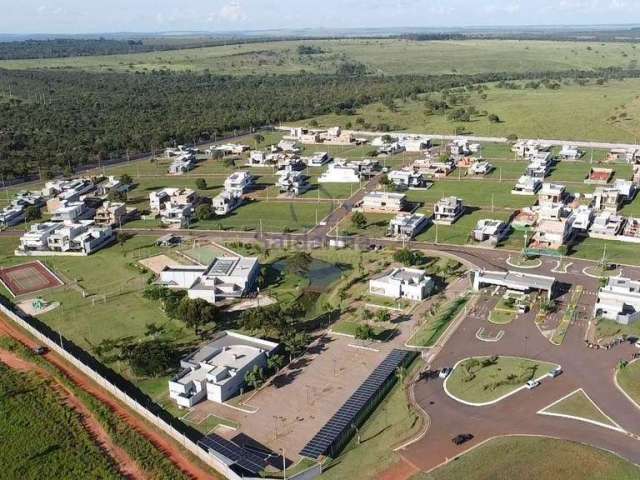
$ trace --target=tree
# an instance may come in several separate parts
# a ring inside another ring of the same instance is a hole
[[[285,362],[284,356],[277,354],[274,355],[271,355],[267,360],[267,367],[270,371],[275,373],[275,372],[279,370],[284,366]]]
[[[202,299],[191,299],[185,296],[180,301],[177,311],[177,318],[182,321],[189,327],[193,328],[197,336],[200,332],[200,328],[206,325],[215,324],[218,317],[218,309],[217,307]]]
[[[195,182],[196,188],[199,190],[206,190],[207,188],[207,183],[205,179],[203,178],[197,178]]]
[[[257,146],[263,143],[265,139],[263,135],[258,133],[256,133],[253,138]]]
[[[127,198],[127,197],[126,193],[117,189],[112,189],[108,192],[107,197],[108,201],[120,202],[125,202]]]
[[[308,273],[311,264],[313,260],[312,256],[307,252],[301,251],[297,251],[291,256],[287,260],[286,267],[286,271],[291,274],[303,275]]]
[[[488,117],[489,122],[494,123],[500,123],[501,121],[499,116],[495,114],[489,114]]]
[[[246,372],[244,379],[247,384],[251,386],[254,390],[260,387],[264,382],[264,369],[255,364],[252,369]]]
[[[394,261],[401,263],[406,266],[411,266],[415,264],[416,258],[414,252],[407,248],[403,248],[395,251],[393,255]]]
[[[33,205],[28,207],[27,207],[25,211],[25,221],[28,222],[42,218],[41,217],[41,210],[37,207]]]
[[[353,226],[359,229],[363,229],[367,224],[367,219],[364,213],[358,211],[351,214],[351,221]]]
[[[213,211],[210,205],[208,204],[201,204],[196,207],[195,213],[196,217],[199,221],[209,220],[213,215]]]
[[[356,329],[355,334],[355,338],[361,340],[368,340],[373,338],[374,336],[374,332],[372,328],[368,325],[366,324],[360,324]]]
[[[307,346],[310,342],[310,337],[308,333],[304,332],[287,332],[283,339],[282,337],[282,342],[290,356],[291,357],[295,357],[303,353]]]
[[[387,322],[391,320],[391,315],[389,311],[385,309],[381,309],[377,311],[376,316],[376,321],[381,322]]]
[[[126,361],[136,375],[156,377],[166,374],[174,364],[174,358],[176,353],[173,345],[168,342],[157,339],[150,340],[123,345],[121,349],[121,359]]]
[[[129,185],[133,184],[133,180],[131,176],[130,175],[125,173],[126,174],[121,175],[120,178],[120,182],[124,185]]]

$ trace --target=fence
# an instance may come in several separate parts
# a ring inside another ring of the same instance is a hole
[[[115,397],[155,426],[160,429],[205,463],[230,480],[242,480],[242,478],[225,463],[207,452],[196,443],[204,436],[200,432],[186,425],[167,412],[149,397],[128,381],[98,361],[84,350],[36,318],[15,311],[6,298],[0,296],[0,311],[17,324],[26,330],[50,349],[54,351],[109,392]],[[321,470],[312,468],[290,478],[308,480],[317,476]]]

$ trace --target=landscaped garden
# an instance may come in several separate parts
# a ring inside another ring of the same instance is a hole
[[[492,357],[473,357],[461,361],[446,380],[445,386],[449,394],[461,401],[477,404],[481,404],[498,400],[502,397],[511,393],[525,385],[528,381],[545,375],[558,366],[556,364],[523,358],[498,356]]]
[[[464,295],[441,305],[437,305],[433,313],[427,312],[426,318],[410,341],[412,345],[424,347],[430,347],[434,345],[452,322],[459,314],[465,306],[469,300],[469,295]]]

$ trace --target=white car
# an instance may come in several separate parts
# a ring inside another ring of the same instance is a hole
[[[634,344],[636,348],[640,349],[640,340],[637,340]]]
[[[526,383],[526,385],[527,389],[531,390],[540,385],[541,383],[540,381],[532,380],[531,380]]]
[[[442,368],[439,373],[439,377],[440,379],[444,379],[447,377],[448,377],[452,370],[451,368],[445,367],[446,368]]]

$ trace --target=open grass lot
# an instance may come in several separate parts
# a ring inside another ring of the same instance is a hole
[[[160,69],[201,71],[207,69],[215,73],[236,75],[274,73],[289,74],[302,72],[334,73],[338,64],[346,60],[364,63],[372,72],[391,74],[405,73],[420,74],[546,71],[553,70],[588,69],[613,66],[626,67],[633,61],[640,60],[640,52],[631,44],[617,43],[487,40],[441,41],[416,41],[393,39],[341,39],[335,40],[289,41],[235,45],[119,55],[26,60],[9,60],[0,62],[0,68],[66,68],[99,71],[121,71],[130,72]],[[324,53],[312,55],[299,55],[296,49],[301,44],[319,47]]]
[[[608,425],[614,426],[609,418],[605,416],[582,390],[578,390],[552,406],[546,408],[542,411],[547,414],[566,415],[576,417]]]
[[[329,459],[320,478],[324,480],[361,479],[370,479],[377,478],[378,474],[400,458],[391,449],[413,435],[421,428],[421,421],[417,415],[408,405],[406,390],[397,383],[360,429],[361,444],[354,439],[350,442],[339,457],[333,460]],[[421,366],[421,361],[416,361],[409,370],[409,375]]]
[[[462,296],[443,305],[432,315],[428,316],[425,321],[408,343],[418,346],[427,347],[431,347],[435,345],[438,340],[450,324],[453,319],[462,311],[469,299],[468,296]]]
[[[486,116],[477,115],[472,117],[470,122],[449,121],[445,115],[426,115],[423,101],[396,101],[397,110],[393,112],[379,103],[370,104],[358,110],[357,115],[343,116],[334,114],[317,117],[318,123],[323,126],[344,125],[348,122],[354,123],[359,117],[374,126],[384,122],[396,130],[444,134],[452,134],[457,126],[463,127],[467,133],[486,136],[504,136],[514,134],[521,138],[533,138],[586,140],[636,143],[640,126],[640,102],[637,98],[640,80],[631,79],[622,81],[612,81],[604,85],[564,85],[558,90],[543,88],[510,90],[491,86],[486,93],[486,100],[476,93],[470,94],[467,104],[475,106],[479,112],[485,111],[498,115],[502,123],[490,123]],[[623,111],[627,116],[623,119],[618,118]],[[614,120],[610,120],[613,115],[619,116]],[[298,124],[309,124],[303,121]]]
[[[576,245],[572,247],[570,255],[579,258],[594,260],[598,260],[602,258],[606,246],[606,257],[609,262],[634,265],[638,265],[640,261],[638,257],[638,246],[635,244],[609,240],[605,240],[589,238],[586,238]]]
[[[620,386],[636,403],[640,405],[640,361],[636,361],[617,371],[617,380]]]
[[[88,478],[117,479],[121,477],[112,465],[111,460],[100,450],[83,426],[77,413],[63,402],[51,385],[33,373],[15,372],[0,362],[0,409],[3,413],[0,423],[0,435],[3,445],[0,451],[0,466],[4,478]]]
[[[503,480],[526,479],[549,480],[599,480],[604,479],[631,480],[640,477],[640,468],[613,454],[583,444],[549,438],[535,437],[501,437],[493,440],[448,464],[428,474],[418,474],[411,480]]]
[[[522,358],[508,357],[499,357],[490,359],[489,357],[475,357],[464,360],[460,363],[446,380],[446,386],[450,394],[461,400],[474,403],[481,403],[493,401],[521,387],[529,380],[542,376],[558,366],[554,364]]]

